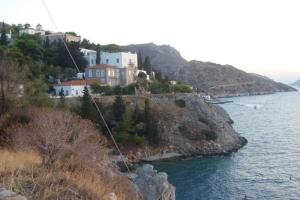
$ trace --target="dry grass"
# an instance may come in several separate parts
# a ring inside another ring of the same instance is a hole
[[[18,169],[22,169],[30,167],[41,164],[42,159],[41,158],[38,154],[32,151],[26,152],[19,152],[7,150],[2,149],[4,150],[0,150],[0,173],[10,171],[14,171]]]
[[[52,199],[97,200],[108,200],[111,193],[115,193],[118,200],[131,200],[140,199],[131,182],[128,178],[119,174],[115,166],[108,157],[107,142],[103,135],[98,131],[92,123],[77,116],[71,113],[47,109],[34,109],[30,111],[32,112],[30,124],[21,124],[8,130],[13,139],[15,151],[4,150],[0,150],[0,187],[5,187],[25,196],[29,199]]]

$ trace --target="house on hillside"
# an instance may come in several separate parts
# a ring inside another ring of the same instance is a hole
[[[99,64],[105,64],[114,66],[120,68],[137,68],[137,55],[136,53],[124,52],[112,52],[114,53],[106,52],[101,52],[100,56],[101,58],[101,63]]]
[[[50,44],[52,43],[61,41],[62,39],[67,42],[80,42],[81,40],[81,36],[76,36],[68,33],[56,32],[58,33],[53,33],[46,35],[42,35],[41,38],[43,42],[46,42],[47,39]]]
[[[134,76],[135,72],[135,68],[120,68],[110,65],[103,64],[100,64],[86,68],[85,72],[85,76],[87,80],[97,80],[102,84],[111,86],[124,85],[128,85],[135,82],[135,78]]]
[[[84,57],[88,63],[87,67],[93,66],[96,65],[97,53],[96,51],[82,48],[80,50]]]
[[[136,73],[137,69],[137,54],[132,53],[128,52],[113,52],[115,53],[102,52],[100,55],[101,64],[90,66],[85,69],[85,78],[88,80],[98,80],[102,84],[112,86],[123,85],[127,85],[131,84],[135,82]]]
[[[41,36],[45,35],[45,31],[42,29],[42,25],[39,24],[35,27],[37,28],[32,28],[28,26],[23,29],[22,28],[19,32],[20,37],[22,35],[31,35],[40,34]]]
[[[87,81],[81,80],[72,80],[70,81],[62,82],[53,86],[54,90],[55,90],[54,95],[60,95],[61,92],[63,92],[64,96],[69,97],[79,97],[83,96],[83,91],[86,85],[90,93],[91,93],[91,89],[90,85],[95,82],[97,81],[93,80],[85,80]]]

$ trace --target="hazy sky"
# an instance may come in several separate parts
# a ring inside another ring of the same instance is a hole
[[[279,81],[290,82],[300,77],[300,1],[296,0],[150,0],[45,0],[58,26],[61,31],[74,31],[93,42],[102,44],[113,43],[124,45],[134,43],[145,43],[152,42],[158,44],[168,44],[179,50],[184,58],[190,60],[194,59],[204,61],[210,61],[222,64],[230,64],[243,70],[269,76]],[[38,23],[42,24],[45,29],[55,30],[44,8],[41,0],[0,0],[0,20],[9,23],[29,23],[34,26]]]

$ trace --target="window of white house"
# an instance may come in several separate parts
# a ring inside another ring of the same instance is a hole
[[[111,74],[110,70],[108,70],[108,76],[112,75]]]
[[[102,69],[101,72],[101,77],[104,77],[105,75],[105,70]]]
[[[100,77],[100,70],[96,70],[96,77]]]
[[[117,57],[116,62],[119,63],[119,58],[118,59]]]
[[[69,91],[67,89],[66,91],[66,96],[70,95],[69,94]]]
[[[116,78],[119,78],[119,70],[116,70],[115,73]]]
[[[109,63],[109,59],[106,59],[106,63],[108,64]]]
[[[89,77],[92,77],[93,75],[92,70],[89,70]]]

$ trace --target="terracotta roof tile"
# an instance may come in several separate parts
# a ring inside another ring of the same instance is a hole
[[[96,80],[70,80],[72,81],[61,82],[61,84],[57,84],[54,86],[75,86],[86,85],[84,84],[90,85],[95,82],[100,82]]]

